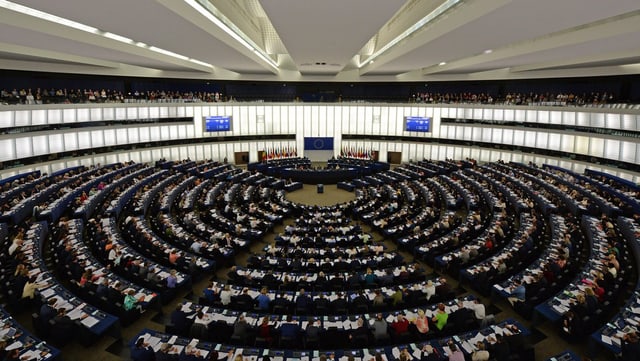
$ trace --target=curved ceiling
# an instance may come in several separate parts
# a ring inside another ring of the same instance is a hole
[[[314,0],[120,0],[98,1],[76,0],[0,0],[0,69],[107,75],[207,79],[288,81],[388,81],[483,80],[640,74],[640,3],[636,0],[597,1],[571,0]]]

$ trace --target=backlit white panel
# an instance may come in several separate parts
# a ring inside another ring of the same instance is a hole
[[[236,124],[240,129],[232,128],[235,134],[243,134],[241,135],[249,134],[249,114],[248,107],[244,106],[240,107],[239,119],[233,119]],[[255,122],[255,117],[250,121]]]
[[[51,154],[54,154],[59,153],[64,151],[64,138],[63,134],[60,133],[56,134],[55,133],[48,136],[49,142],[49,150]]]
[[[169,127],[168,125],[169,137],[171,139],[177,139],[179,138],[178,125],[170,125]],[[164,140],[164,137],[163,138]]]
[[[605,127],[605,114],[601,113],[591,113],[591,122],[590,126],[592,127],[596,127],[601,128]]]
[[[183,139],[187,138],[187,125],[177,125],[177,138],[179,139]]]
[[[4,150],[0,153],[0,160],[3,160],[2,161],[15,159],[15,143],[13,139],[0,139],[0,149]]]
[[[575,143],[575,136],[573,135],[563,134],[562,136],[561,147],[561,151],[566,152],[574,152],[575,148],[576,148]]]
[[[398,118],[402,119],[402,113],[399,112],[400,109],[397,107],[390,107],[388,115],[388,122],[385,127],[381,128],[381,135],[396,135],[396,126]],[[343,125],[345,121],[343,117]],[[344,112],[343,115],[344,117]]]
[[[79,122],[87,122],[91,120],[90,113],[88,108],[79,108],[76,110],[77,120]]]
[[[482,130],[482,141],[490,143],[492,140],[493,133],[493,129],[491,128],[481,128]]]
[[[333,133],[328,131],[328,127],[330,123],[332,128],[333,128],[333,119],[327,119],[327,107],[323,106],[321,107],[317,107],[317,112],[318,112],[317,116],[319,121],[319,134],[323,136],[332,135],[333,135]]]
[[[91,138],[92,146],[93,148],[100,147],[104,146],[104,135],[103,130],[94,130],[96,131],[91,131]]]
[[[119,162],[118,155],[119,154],[107,154],[105,157],[105,162],[108,164],[115,163]]]
[[[636,147],[637,147],[636,143],[626,141],[622,141],[624,142],[621,142],[621,149],[620,160],[624,162],[630,162],[632,163],[637,162],[636,159]]]
[[[573,150],[571,151],[573,152],[581,154],[589,154],[589,137],[581,136],[575,136],[575,146]]]
[[[293,121],[294,123],[305,124],[304,111],[304,107],[300,106],[295,106],[295,116],[292,117],[292,115],[290,112],[290,122]],[[303,127],[303,132],[304,136],[310,136],[310,133],[307,132],[310,130],[305,130]]]
[[[537,132],[536,145],[537,148],[543,149],[547,149],[548,147],[548,133],[546,132]]]
[[[473,135],[473,128],[471,127],[463,127],[461,128],[465,131],[461,134],[458,132],[460,129],[459,127],[457,132],[456,130],[456,137],[459,138],[462,136],[462,139],[467,140],[474,140]]]
[[[444,118],[448,118],[450,117],[449,113],[449,109],[451,109],[447,107],[443,107],[442,109],[441,107],[441,116]]]
[[[562,114],[564,114],[560,111],[551,111],[550,114],[550,123],[555,124],[562,124],[563,119]]]
[[[16,158],[20,159],[21,158],[29,157],[33,156],[31,137],[23,137],[19,138],[15,139],[16,154]]]
[[[589,154],[595,156],[599,157],[603,157],[604,151],[604,139],[600,138],[591,138],[590,141],[590,145]]]
[[[101,121],[103,118],[103,108],[89,108],[89,114],[90,112],[89,119],[92,121]]]
[[[42,125],[47,124],[47,113],[45,109],[35,109],[31,111],[31,125]]]
[[[139,152],[141,153],[140,161],[143,162],[148,163],[154,161],[151,150],[143,150]]]
[[[116,145],[117,141],[115,129],[105,129],[103,134],[104,136],[104,142],[105,146],[109,146]]]
[[[128,132],[126,128],[119,128],[116,130],[116,134],[117,144],[121,145],[122,144],[126,144],[130,143],[128,137]]]
[[[618,140],[607,139],[606,141],[605,139],[604,156],[605,158],[614,160],[618,160],[620,156],[620,143],[622,143]]]
[[[46,135],[37,135],[32,137],[32,141],[33,153],[35,155],[41,155],[48,154],[49,152],[48,140],[48,136]]]
[[[352,134],[356,134],[357,132],[357,107],[353,106],[349,106],[349,117],[347,121],[349,125],[349,133]],[[396,128],[396,132],[393,134],[397,134],[398,130]]]
[[[168,126],[161,126],[159,127],[160,131],[160,139],[163,140],[168,140],[171,138],[170,133],[170,127]]]
[[[81,149],[88,149],[92,147],[91,138],[91,132],[89,131],[81,131],[79,132],[78,133],[78,148]]]
[[[474,141],[482,141],[482,128],[476,127],[472,127],[472,136],[471,140]]]
[[[5,128],[12,127],[14,124],[13,120],[14,112],[12,111],[0,111],[0,128]]]
[[[502,143],[505,144],[513,144],[513,129],[503,129],[502,139]]]
[[[512,145],[522,145],[524,144],[524,140],[525,132],[521,130],[514,130],[513,139]]]
[[[77,122],[76,115],[76,109],[74,108],[70,108],[72,109],[63,109],[63,122],[66,123],[72,123]]]
[[[31,121],[30,116],[31,116],[31,112],[27,110],[22,110],[18,111],[15,111],[15,126],[19,127],[22,126],[27,126],[31,125]]]
[[[549,112],[544,110],[541,110],[537,112],[537,117],[538,115],[537,122],[540,123],[545,123],[543,124],[549,123]]]
[[[139,135],[138,128],[134,127],[135,128],[130,128],[126,131],[128,131],[128,139],[129,143],[134,144],[139,142]]]
[[[73,132],[69,132],[71,133],[64,133],[64,151],[78,150],[77,136],[77,133]]]
[[[364,127],[363,132],[365,134],[371,134],[373,129],[374,120],[374,116],[373,107],[367,106],[364,110],[363,123]]]
[[[149,118],[159,118],[160,116],[160,109],[157,107],[150,107],[149,110]],[[209,115],[208,113],[207,115]]]
[[[149,108],[147,107],[138,107],[138,118],[143,119],[148,119],[149,117]]]
[[[159,115],[160,117],[165,118],[169,117],[169,108],[165,106],[161,106],[163,107],[158,107]],[[170,158],[170,153],[169,156]]]
[[[560,150],[561,146],[562,135],[557,133],[549,133],[548,136],[548,144],[547,148],[551,150],[556,150],[556,151]]]
[[[516,109],[518,110],[514,110],[514,116],[513,121],[518,122],[523,122],[527,121],[527,115],[525,111],[526,110],[522,110]]]
[[[288,124],[288,120],[289,114],[288,107],[284,106],[279,107],[275,106],[274,110],[272,122],[271,124],[267,123],[265,127],[267,134],[281,134],[282,124]]]
[[[459,108],[458,110],[458,114],[465,114],[464,115],[464,119],[473,119],[473,109],[471,108],[465,108],[463,109]],[[462,113],[461,112],[462,109]]]
[[[483,109],[479,108],[475,108],[477,109],[473,109],[473,119],[484,119],[483,114]]]
[[[504,112],[504,120],[507,121],[515,121],[515,110],[513,109],[505,109]]]
[[[606,114],[606,128],[613,129],[619,129],[621,124],[620,115],[621,114]]]
[[[483,120],[495,120],[494,114],[494,110],[491,108],[486,108],[484,109],[483,110]]]
[[[525,134],[525,140],[524,145],[528,147],[535,147],[536,145],[536,132],[534,131],[526,131]]]
[[[137,119],[138,117],[138,108],[136,107],[129,107],[127,108],[126,109],[126,119]]]
[[[186,108],[183,106],[178,106],[176,109],[176,116],[179,117],[185,117],[186,115]]]
[[[62,110],[60,109],[49,109],[47,112],[47,119],[49,124],[61,123],[62,121]]]
[[[139,130],[139,138],[140,142],[147,142],[151,141],[150,128],[148,127],[140,127]]]
[[[591,125],[590,122],[590,113],[581,112],[577,112],[576,115],[576,123],[574,123],[578,126],[582,126],[587,127]]]
[[[296,115],[297,113],[296,107],[291,106],[288,110],[288,121],[285,128],[283,124],[283,126],[282,130],[283,134],[297,133],[303,131],[298,126]],[[299,119],[301,125],[302,127],[302,119]]]
[[[622,119],[621,128],[627,130],[638,130],[637,117],[634,115],[626,114],[622,114]]]
[[[538,122],[538,111],[536,110],[526,110],[526,122],[530,122],[533,123]],[[517,110],[516,112],[518,112]]]
[[[504,119],[504,110],[502,109],[494,109],[493,112],[493,119],[499,121],[503,121]]]
[[[116,117],[115,108],[107,107],[109,108],[103,108],[102,111],[102,120],[113,120],[117,119]]]
[[[574,112],[562,112],[562,124],[567,125],[576,125],[576,113]]]
[[[258,134],[258,121],[259,123],[257,112],[257,108],[255,107],[249,107],[248,111],[249,111],[248,117],[247,122],[248,120],[248,126],[246,132],[246,134],[251,134],[253,135]],[[261,116],[261,120],[263,121],[263,116]]]
[[[492,134],[491,142],[498,144],[502,143],[502,137],[503,129],[499,128],[495,129],[493,129]]]

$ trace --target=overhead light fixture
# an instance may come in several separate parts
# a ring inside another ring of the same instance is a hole
[[[279,69],[278,65],[261,47],[254,43],[252,39],[243,32],[207,0],[184,0],[187,4],[204,16],[227,34],[246,48],[254,53],[263,61],[275,69]]]
[[[120,35],[105,31],[68,19],[64,18],[5,0],[0,0],[0,7],[13,11],[44,20],[52,22],[72,28],[116,41],[122,43],[153,51],[165,55],[182,60],[191,62],[203,66],[214,68],[211,64],[163,49],[140,42],[131,39]]]
[[[447,64],[447,63],[443,61],[444,62],[441,62],[437,65],[442,66],[443,66]]]
[[[360,68],[367,64],[397,44],[410,36],[423,27],[436,19],[445,12],[463,0],[447,0],[431,12],[424,17],[388,43],[377,51],[375,52],[359,65]]]
[[[488,49],[483,52],[485,54],[489,54],[493,52],[493,51],[492,49]]]

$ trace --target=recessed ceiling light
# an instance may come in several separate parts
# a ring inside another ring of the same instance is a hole
[[[371,64],[375,63],[374,62],[374,60],[372,60],[368,63]]]
[[[484,54],[489,54],[493,52],[493,50],[492,49],[488,49],[484,51]]]
[[[443,61],[444,62],[440,62],[439,65],[440,66],[446,65],[447,63]]]

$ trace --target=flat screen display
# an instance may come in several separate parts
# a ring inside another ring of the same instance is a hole
[[[231,130],[231,116],[205,116],[204,119],[205,132],[222,132]]]
[[[424,132],[430,132],[430,128],[431,118],[429,117],[407,116],[405,119],[405,131]]]

